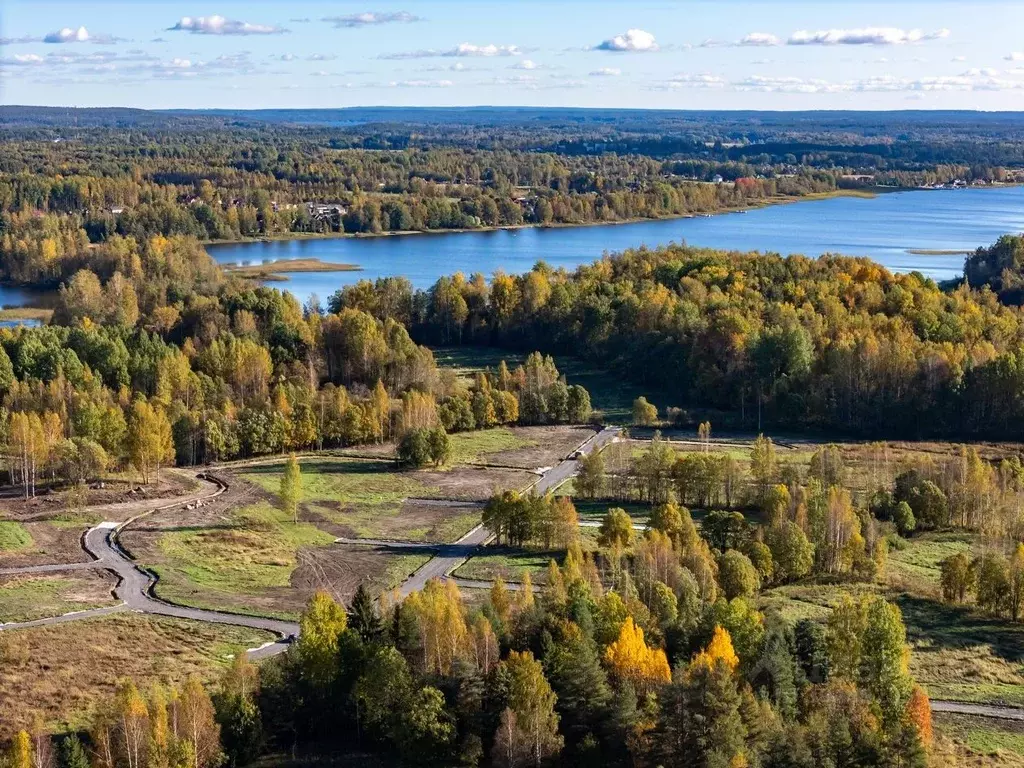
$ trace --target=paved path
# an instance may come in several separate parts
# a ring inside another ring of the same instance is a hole
[[[262,658],[282,652],[300,631],[297,623],[225,612],[206,610],[177,605],[158,599],[153,593],[155,575],[138,567],[118,541],[118,533],[136,520],[160,511],[216,496],[226,489],[221,482],[199,475],[200,488],[193,494],[168,500],[150,500],[89,508],[90,512],[114,513],[118,518],[137,511],[135,516],[124,522],[104,522],[89,530],[83,538],[83,547],[95,560],[89,563],[45,565],[6,570],[10,574],[93,568],[103,568],[117,575],[118,584],[114,591],[122,604],[28,622],[0,624],[0,630],[59,624],[128,610],[205,622],[249,627],[274,633],[279,640],[249,651],[250,658]],[[338,539],[342,543],[402,549],[429,550],[437,554],[401,585],[400,592],[403,596],[422,589],[430,578],[446,578],[493,535],[480,524],[453,544],[432,544],[375,540]],[[542,473],[530,490],[541,495],[554,489],[574,474],[578,467],[577,459],[567,459]],[[573,455],[583,455],[598,449],[614,439],[620,430],[606,427],[584,442]],[[488,588],[490,584],[482,581],[457,579],[456,583],[473,588]]]
[[[283,651],[300,629],[297,623],[224,612],[204,610],[171,604],[156,598],[151,591],[156,580],[152,574],[139,568],[118,543],[117,537],[120,530],[136,520],[162,510],[190,504],[220,495],[225,489],[224,484],[198,475],[200,488],[193,494],[168,500],[150,500],[148,509],[140,510],[136,502],[119,505],[104,505],[87,511],[140,512],[126,522],[103,522],[88,531],[83,538],[83,548],[95,559],[88,563],[46,565],[4,570],[0,575],[92,568],[101,568],[112,572],[119,580],[114,594],[123,602],[114,606],[83,611],[31,621],[0,624],[0,631],[59,624],[129,611],[214,623],[248,627],[273,633],[279,639],[247,652],[251,658],[264,658]]]
[[[422,589],[431,578],[446,579],[494,535],[481,524],[451,545],[415,545],[416,549],[434,549],[438,554],[410,576],[398,589],[403,597]],[[579,462],[574,458],[564,460],[557,465],[544,471],[529,490],[541,495],[553,490],[576,473]],[[586,440],[574,453],[582,456],[600,448],[612,441],[621,432],[618,428],[606,427]],[[456,580],[465,586],[489,588],[489,584],[472,580]],[[380,542],[380,546],[396,546],[396,542]],[[345,540],[349,542],[368,543],[360,540]]]
[[[1017,721],[1024,721],[1024,709],[1020,708],[995,705],[958,702],[939,700],[931,700],[931,707],[934,712],[942,712]]]

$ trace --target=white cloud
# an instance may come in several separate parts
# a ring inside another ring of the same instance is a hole
[[[615,77],[621,75],[622,73],[620,69],[611,67],[603,67],[601,68],[590,72],[588,76],[595,77]]]
[[[967,61],[967,57],[962,55],[958,56],[953,57],[952,61],[954,62],[958,62],[962,63]]]
[[[540,69],[540,65],[529,59],[522,59],[509,67],[513,69],[530,70]]]
[[[91,39],[88,31],[83,25],[76,29],[68,27],[63,28],[55,32],[49,33],[43,38],[43,42],[51,43],[85,42]]]
[[[660,90],[697,89],[717,89],[725,87],[727,83],[723,77],[707,73],[701,73],[699,74],[678,74],[656,87]]]
[[[320,20],[331,23],[337,28],[354,28],[392,23],[408,23],[420,21],[420,17],[404,11],[397,12],[366,12],[341,16],[325,17]]]
[[[283,28],[271,25],[256,24],[229,19],[219,15],[197,17],[183,17],[168,31],[187,31],[196,34],[225,35],[251,35],[278,34],[288,31]]]
[[[623,34],[617,35],[600,43],[595,47],[599,50],[618,52],[652,52],[660,49],[653,34],[644,30],[633,28]]]
[[[963,73],[962,77],[987,77],[991,78],[999,76],[999,70],[992,68],[972,68]]]
[[[389,87],[412,88],[446,88],[454,85],[453,81],[449,80],[403,80],[401,81],[392,81],[388,83]]]
[[[1017,62],[1024,61],[1024,52],[1012,52],[1004,57],[1006,61],[1010,61]]]
[[[757,32],[753,32],[742,38],[737,44],[741,46],[776,46],[781,45],[782,41],[776,36],[769,33]]]
[[[941,29],[927,34],[919,29],[905,30],[893,27],[869,27],[857,29],[837,29],[813,31],[802,30],[793,33],[787,41],[788,45],[899,45],[947,38],[950,34],[949,29]]]
[[[388,60],[398,60],[439,57],[501,57],[520,56],[523,52],[517,45],[498,45],[494,44],[480,45],[464,42],[451,49],[445,50],[427,49],[389,54],[383,54],[377,58]]]
[[[307,55],[306,60],[311,61],[330,61],[337,60],[337,56],[333,54],[312,54],[308,56]]]

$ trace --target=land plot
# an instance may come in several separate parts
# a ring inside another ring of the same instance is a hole
[[[117,583],[113,576],[103,570],[62,573],[32,574],[0,577],[0,623],[30,621],[82,610],[117,604],[112,592]]]
[[[232,655],[274,639],[270,634],[251,629],[124,613],[76,622],[0,633],[0,739],[9,739],[17,729],[30,727],[34,710],[42,713],[48,724],[60,731],[83,727],[87,708],[112,693],[119,678],[132,677],[144,689],[156,681],[180,684],[192,673],[208,681],[216,680]]]

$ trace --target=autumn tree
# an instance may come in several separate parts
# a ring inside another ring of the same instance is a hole
[[[299,504],[301,503],[303,494],[301,469],[297,457],[293,454],[287,459],[281,479],[279,494],[284,511],[297,525]]]
[[[559,733],[559,716],[555,709],[556,697],[544,675],[543,668],[530,652],[511,651],[508,656],[499,666],[499,674],[507,686],[507,714],[502,714],[502,723],[495,737],[495,747],[499,755],[524,754],[529,756],[529,764],[539,766],[562,751],[563,738]],[[512,762],[504,764],[516,765],[521,763]]]
[[[622,626],[617,639],[605,649],[604,660],[614,678],[622,682],[629,682],[640,695],[671,680],[671,674],[664,650],[650,647],[645,643],[643,630],[635,625],[632,617],[628,617]]]
[[[140,473],[144,483],[149,483],[151,472],[155,472],[158,480],[161,466],[174,460],[175,453],[170,424],[162,408],[153,406],[140,396],[132,402],[128,423],[128,452],[131,462]]]

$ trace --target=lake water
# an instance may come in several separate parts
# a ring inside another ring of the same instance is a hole
[[[917,270],[940,281],[962,274],[963,255],[914,255],[909,250],[970,250],[994,242],[1001,234],[1024,231],[1024,186],[990,189],[915,191],[882,194],[872,199],[845,197],[772,206],[737,214],[612,225],[407,235],[367,238],[343,238],[216,245],[207,248],[218,262],[247,264],[303,258],[360,265],[362,271],[327,273],[292,273],[288,283],[274,283],[304,300],[315,292],[323,301],[341,286],[366,278],[404,275],[418,288],[429,288],[441,274],[482,272],[489,277],[498,268],[510,273],[526,272],[539,260],[568,268],[597,259],[603,254],[645,244],[652,247],[673,242],[727,249],[818,255],[828,252],[870,257],[897,273]]]

